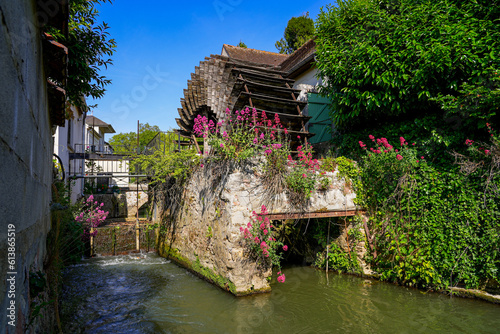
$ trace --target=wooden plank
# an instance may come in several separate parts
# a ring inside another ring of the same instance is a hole
[[[268,119],[270,114],[272,119],[274,117],[273,115],[277,114],[280,118],[281,119],[303,119],[307,121],[308,120],[312,118],[311,116],[306,116],[294,114],[290,114],[277,112],[270,110],[265,110],[257,108],[255,108],[259,113],[259,117],[263,110],[268,116]],[[246,105],[244,108],[248,108],[252,110],[251,106]]]
[[[274,82],[282,83],[287,82],[293,83],[296,81],[292,79],[280,78],[278,76],[274,76],[266,75],[265,72],[269,72],[267,70],[257,71],[246,70],[239,68],[233,68],[233,72],[234,71],[238,73],[241,73],[246,76],[258,78],[260,78],[267,81]]]
[[[334,211],[314,212],[283,213],[269,214],[265,215],[271,220],[278,220],[297,219],[320,218],[339,217],[356,216],[354,215],[365,213],[365,211],[361,210],[338,210]]]
[[[278,98],[273,96],[269,96],[267,95],[247,93],[242,91],[240,94],[247,95],[256,99],[259,99],[265,101],[272,101],[272,102],[288,104],[299,105],[297,104],[305,105],[308,103],[304,101],[293,100],[282,98]]]
[[[262,88],[266,88],[269,90],[271,90],[286,93],[300,93],[300,90],[295,89],[286,87],[287,86],[283,87],[277,86],[260,83],[250,80],[241,78],[238,78],[242,84],[246,84],[249,86],[259,87]]]

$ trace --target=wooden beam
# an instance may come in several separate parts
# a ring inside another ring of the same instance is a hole
[[[240,95],[242,94],[247,95],[256,99],[259,99],[265,101],[270,101],[278,103],[290,104],[299,105],[305,105],[308,103],[304,101],[303,101],[284,99],[286,98],[280,98],[268,95],[247,93],[248,92],[241,92]]]
[[[266,214],[266,216],[271,220],[278,220],[297,219],[318,218],[339,217],[356,216],[354,215],[365,213],[365,211],[361,210],[334,210],[336,211],[312,212],[285,213]]]

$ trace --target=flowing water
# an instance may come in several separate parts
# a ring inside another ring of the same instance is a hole
[[[150,253],[122,256],[93,258],[68,268],[65,273],[65,287],[63,291],[63,319],[68,324],[65,333],[284,333],[500,333],[500,306],[480,301],[457,298],[405,288],[351,276],[334,274],[307,267],[292,267],[283,269],[287,278],[285,283],[272,283],[273,292],[266,294],[237,298],[191,274],[186,270],[154,254]]]

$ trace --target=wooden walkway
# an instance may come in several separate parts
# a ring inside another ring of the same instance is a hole
[[[361,210],[336,210],[334,211],[312,212],[281,213],[267,214],[266,216],[271,220],[277,220],[298,219],[319,218],[340,217],[355,216],[359,214],[363,214],[367,211]]]

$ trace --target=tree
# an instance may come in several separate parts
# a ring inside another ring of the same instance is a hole
[[[99,11],[94,7],[98,4],[107,2],[112,3],[112,0],[70,0],[70,17],[68,27],[69,32],[66,37],[62,32],[50,27],[48,29],[48,33],[52,34],[56,40],[64,45],[68,48],[69,59],[67,84],[65,86],[66,93],[69,102],[82,108],[86,108],[86,104],[82,102],[82,97],[100,98],[104,95],[105,87],[112,82],[99,72],[103,66],[106,67],[112,63],[111,57],[116,47],[115,39],[110,39],[108,31],[109,27],[105,22],[99,23],[97,21]]]
[[[137,132],[129,132],[127,133],[119,133],[110,138],[109,143],[113,148],[115,153],[126,153],[137,152]],[[139,128],[139,151],[142,152],[149,142],[161,131],[159,127],[155,125],[150,125],[147,123],[140,123]]]
[[[484,127],[487,121],[498,120],[498,78],[500,46],[497,42],[500,37],[500,29],[496,21],[500,14],[499,1],[448,0],[422,1],[400,0],[396,1],[386,0],[340,0],[337,7],[330,6],[320,12],[317,23],[317,65],[324,84],[322,93],[331,98],[334,112],[332,117],[336,127],[342,131],[346,131],[383,122],[433,115],[442,119],[458,116],[463,126]],[[450,102],[462,101],[471,94],[480,100],[458,105]],[[486,89],[478,90],[486,84]]]
[[[289,20],[284,32],[284,37],[275,43],[276,48],[279,50],[279,53],[286,54],[290,54],[299,48],[306,42],[314,36],[314,21],[309,17],[309,13],[306,13],[301,16],[297,17],[293,17]]]
[[[240,40],[240,41],[237,45],[237,47],[247,48],[247,45],[243,42]]]

